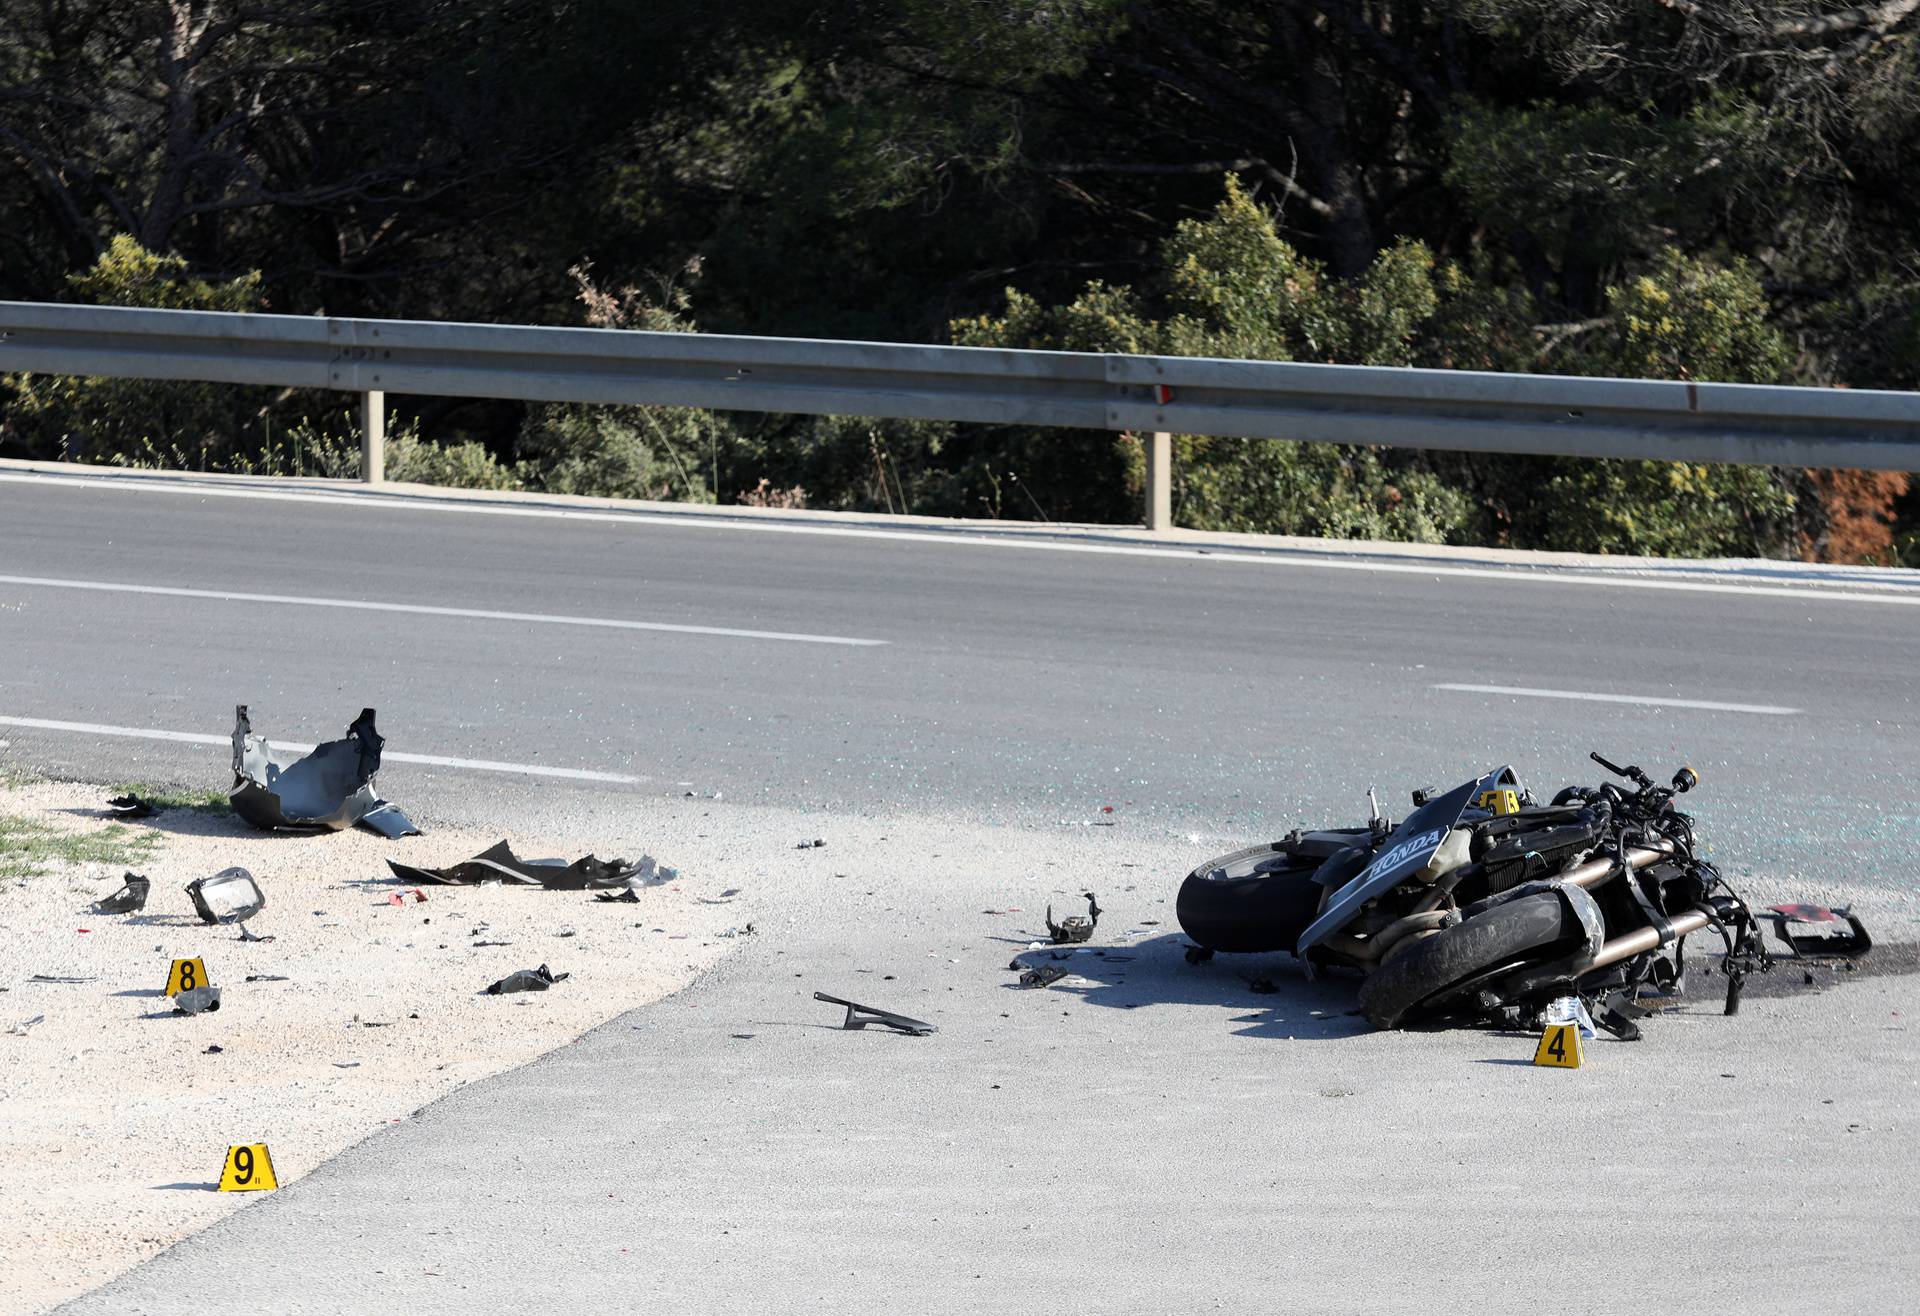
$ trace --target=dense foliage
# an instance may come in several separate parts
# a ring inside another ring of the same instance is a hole
[[[21,0],[0,29],[0,297],[1255,356],[1273,359],[1920,388],[1920,0],[1843,7],[1809,0],[1073,0],[739,0],[723,5],[672,0]],[[1029,518],[1124,520],[1137,516],[1142,455],[1133,436],[399,397],[396,470],[444,482],[644,497]],[[1177,517],[1199,527],[1665,553],[1765,553],[1882,561],[1920,553],[1905,476],[1540,459],[1180,438]],[[0,395],[0,453],[235,469],[343,472],[354,447],[338,398],[213,386],[17,378]]]

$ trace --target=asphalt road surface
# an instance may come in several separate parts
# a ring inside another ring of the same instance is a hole
[[[1517,570],[1442,575],[1404,557],[1371,571],[1301,553],[1255,558],[984,545],[952,537],[866,538],[678,524],[644,515],[600,520],[477,514],[416,504],[343,504],[100,488],[0,479],[0,720],[0,739],[51,772],[109,781],[158,776],[224,787],[233,705],[250,704],[256,730],[300,742],[336,737],[362,706],[377,706],[390,751],[584,773],[544,781],[553,797],[698,793],[782,807],[915,811],[1026,825],[1085,819],[1106,805],[1204,833],[1262,832],[1356,819],[1371,785],[1393,809],[1416,787],[1441,787],[1505,761],[1539,784],[1594,779],[1589,749],[1665,772],[1690,762],[1707,778],[1696,807],[1718,836],[1740,836],[1735,866],[1806,873],[1841,863],[1859,880],[1905,882],[1920,866],[1914,729],[1920,724],[1920,592],[1896,602],[1852,600],[1835,588],[1754,593],[1744,574],[1656,589],[1570,582],[1586,574]],[[394,761],[382,780],[392,799],[471,808],[525,800],[526,778]],[[205,744],[86,734],[91,725],[200,736]],[[1552,697],[1440,688],[1446,685],[1559,691]]]
[[[81,1312],[629,1310],[703,1311],[1332,1310],[1532,1311],[1897,1309],[1916,1289],[1915,978],[1877,975],[1818,994],[1759,997],[1730,1020],[1708,999],[1652,1023],[1642,1044],[1602,1043],[1577,1074],[1530,1069],[1531,1039],[1481,1032],[1367,1034],[1351,1016],[1351,984],[1306,984],[1279,958],[1185,966],[1169,914],[1176,877],[1198,857],[1308,821],[1357,821],[1370,784],[1388,805],[1508,761],[1538,785],[1595,778],[1587,748],[1662,769],[1689,760],[1706,775],[1698,813],[1724,867],[1772,884],[1831,878],[1880,893],[1902,940],[1914,939],[1916,596],[1895,580],[1860,596],[1742,573],[1630,580],[1421,560],[980,543],[952,536],[791,533],[634,515],[601,520],[0,481],[0,735],[13,757],[61,775],[224,785],[232,705],[250,703],[256,729],[311,742],[375,704],[392,753],[384,793],[430,817],[553,828],[619,811],[677,857],[728,831],[760,929],[703,981],[518,1071],[460,1091],[73,1306]],[[1113,911],[1071,985],[1023,993],[1006,968],[1037,928],[1033,906],[1090,883]],[[933,1038],[839,1032],[818,988],[938,1022]]]

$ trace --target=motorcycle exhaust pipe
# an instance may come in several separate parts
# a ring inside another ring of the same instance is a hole
[[[1579,972],[1584,973],[1609,966],[1658,947],[1660,942],[1659,930],[1649,927],[1604,942],[1590,963]],[[1691,909],[1673,917],[1670,922],[1676,939],[1697,931],[1708,925],[1710,918],[1704,910]]]
[[[1617,871],[1618,863],[1613,857],[1604,856],[1591,859],[1559,874],[1553,879],[1566,884],[1586,888],[1596,885]],[[1661,840],[1650,846],[1631,848],[1628,858],[1631,868],[1636,871],[1676,855],[1677,851],[1672,842]]]

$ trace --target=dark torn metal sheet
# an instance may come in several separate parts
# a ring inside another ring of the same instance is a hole
[[[421,868],[388,859],[390,870],[403,881],[451,884],[472,884],[495,881],[538,886],[558,890],[578,890],[619,887],[677,875],[673,870],[659,868],[650,856],[644,856],[637,864],[620,859],[601,861],[591,854],[569,864],[559,859],[522,860],[513,854],[508,842],[504,840],[472,859],[441,869]]]
[[[350,726],[344,739],[322,743],[304,755],[274,750],[266,738],[252,734],[247,705],[238,705],[232,741],[234,781],[229,798],[235,813],[263,830],[341,830],[363,823],[391,839],[420,832],[399,808],[379,799],[374,784],[384,741],[375,728],[375,709],[364,709]]]

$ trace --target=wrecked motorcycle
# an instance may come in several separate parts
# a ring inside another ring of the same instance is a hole
[[[1619,767],[1595,753],[1590,757],[1629,785],[1571,786],[1539,804],[1507,766],[1438,795],[1415,791],[1413,811],[1396,826],[1378,813],[1363,827],[1300,832],[1211,860],[1186,877],[1175,906],[1196,963],[1218,952],[1293,951],[1311,974],[1336,966],[1364,973],[1358,1000],[1369,1022],[1383,1029],[1442,1015],[1474,1015],[1511,1026],[1531,1025],[1556,998],[1577,997],[1597,1025],[1621,1037],[1639,1036],[1635,1020],[1649,1012],[1635,1001],[1643,987],[1676,994],[1685,986],[1684,938],[1711,927],[1725,944],[1726,1012],[1735,1012],[1746,975],[1773,966],[1753,912],[1698,849],[1693,819],[1674,803],[1700,780],[1685,766],[1662,786],[1636,766]],[[1859,919],[1840,911],[1851,931],[1827,938],[1793,938],[1787,920],[1835,922],[1835,911],[1784,905],[1769,913],[1791,957],[1855,958],[1871,946]]]

